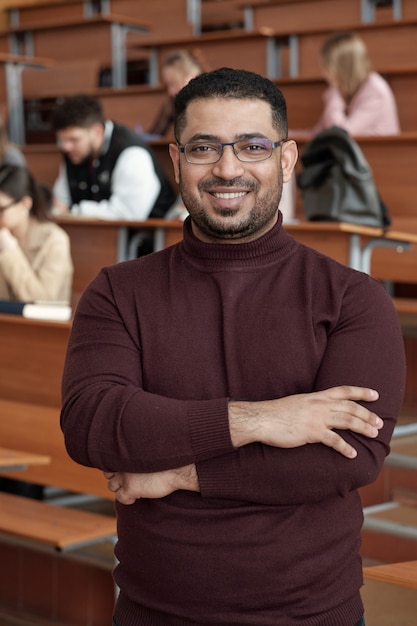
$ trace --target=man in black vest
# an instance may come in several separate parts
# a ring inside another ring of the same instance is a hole
[[[110,219],[144,220],[150,217],[163,217],[176,201],[176,193],[165,174],[161,165],[145,142],[135,133],[123,125],[105,119],[100,102],[94,97],[87,95],[76,95],[65,99],[58,105],[54,113],[53,124],[59,146],[64,156],[58,177],[54,185],[55,207],[60,213],[70,211],[75,214]]]

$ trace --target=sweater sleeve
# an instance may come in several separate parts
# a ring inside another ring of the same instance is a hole
[[[320,444],[311,444],[291,449],[276,448],[259,444],[248,445],[225,457],[199,463],[197,467],[202,495],[208,497],[230,497],[259,503],[284,505],[323,500],[330,497],[341,496],[375,480],[389,451],[389,443],[402,402],[405,382],[405,362],[403,342],[397,316],[389,296],[380,284],[371,280],[356,288],[348,289],[342,307],[342,313],[337,325],[329,334],[327,345],[316,380],[315,391],[343,384],[366,386],[379,390],[380,398],[367,406],[384,420],[384,425],[377,439],[370,439],[345,430],[339,433],[357,449],[359,455],[353,460],[347,459],[332,449]]]
[[[43,242],[33,260],[29,260],[20,246],[7,249],[0,253],[0,271],[14,296],[18,300],[29,302],[34,301],[69,301],[70,297],[73,270],[70,249],[70,242],[68,236],[60,229],[54,229]]]
[[[162,471],[225,455],[233,450],[228,423],[228,398],[201,400],[183,400],[145,391],[141,362],[140,328],[132,331],[133,323],[128,327],[116,303],[106,272],[101,272],[83,294],[76,310],[68,347],[62,386],[63,402],[61,414],[61,423],[68,452],[73,459],[81,464],[103,470],[139,473]]]

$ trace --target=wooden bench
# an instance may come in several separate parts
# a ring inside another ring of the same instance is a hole
[[[399,21],[377,22],[364,24],[352,23],[345,23],[343,29],[356,31],[362,38],[366,45],[375,70],[403,67],[415,67],[415,59],[409,53],[414,41],[417,21],[417,16]],[[275,76],[269,72],[270,78],[289,77],[301,77],[305,78],[317,76],[320,66],[320,51],[324,42],[332,31],[322,26],[310,32],[304,32],[299,28],[275,28],[269,27],[277,42],[277,54],[288,49],[288,62],[279,66]],[[386,41],[390,41],[390,46],[386,46]],[[320,13],[321,18],[324,13]]]
[[[8,424],[0,430],[2,443],[9,445],[17,445],[30,451],[39,450],[39,453],[50,455],[51,463],[45,466],[31,465],[24,471],[0,471],[2,476],[31,482],[108,499],[112,499],[101,472],[76,465],[67,455],[59,427],[59,411],[49,407],[0,400],[2,424]],[[53,504],[53,498],[50,502],[33,500],[20,496],[0,492],[0,536],[9,537],[23,544],[39,548],[51,548],[58,551],[74,550],[86,545],[105,540],[114,540],[116,533],[116,519],[111,516]]]
[[[102,0],[94,3],[88,0],[5,0],[6,8],[9,18],[9,26],[32,26],[38,24],[43,24],[49,21],[80,19],[112,13],[135,19],[148,24],[152,31],[164,36],[169,35],[173,28],[178,34],[193,35],[193,23],[190,19],[187,0],[153,0],[153,2],[139,2],[135,0]]]
[[[70,238],[74,268],[73,291],[76,297],[83,291],[88,284],[98,273],[102,267],[136,257],[131,248],[130,235],[137,233],[152,233],[154,237],[154,249],[159,250],[181,240],[183,224],[180,220],[151,219],[140,222],[121,220],[107,220],[91,219],[73,216],[56,217],[57,223],[66,231]],[[95,241],[95,245],[91,247],[91,241]]]
[[[126,85],[127,65],[127,46],[139,41],[150,26],[142,21],[116,14],[105,14],[82,19],[52,20],[43,23],[30,26],[16,26],[0,32],[0,46],[9,45],[9,52],[15,54],[29,55],[34,54],[41,57],[53,58],[56,63],[67,62],[68,60],[97,59],[102,63],[111,67],[113,87],[120,87]],[[76,36],[76,45],[73,44]]]
[[[160,84],[159,69],[163,58],[179,48],[192,50],[198,47],[209,68],[213,69],[227,65],[231,67],[244,68],[261,74],[275,75],[274,70],[268,71],[269,66],[274,64],[276,59],[273,32],[271,29],[264,29],[249,31],[243,30],[219,31],[204,33],[198,37],[179,37],[175,35],[168,38],[155,37],[151,34],[134,43],[131,49],[136,50],[140,49],[149,51],[150,55],[149,84],[156,86]]]
[[[99,84],[99,75],[101,66],[100,61],[96,58],[89,58],[85,59],[59,63],[55,63],[36,72],[30,71],[24,71],[22,74],[22,94],[24,99],[28,99],[57,98],[61,96],[73,95],[75,93],[91,93],[96,90]]]
[[[114,496],[107,490],[105,479],[100,471],[79,465],[70,459],[66,451],[59,422],[60,408],[60,384],[71,323],[41,322],[14,316],[0,315],[0,338],[2,345],[0,356],[0,440],[3,447],[49,457],[50,463],[42,465],[30,465],[24,470],[1,472],[1,476],[57,488],[71,494],[80,494],[81,499],[94,497],[112,501]],[[56,506],[46,501],[40,502],[0,492],[0,534],[5,541],[15,541],[38,549],[71,550],[90,543],[115,538],[116,522],[113,516],[60,506]]]
[[[395,563],[391,563],[380,565],[368,566],[363,568],[363,572],[365,580],[373,580],[400,586],[412,589],[417,589],[417,561],[405,561],[407,562]]]
[[[397,21],[402,18],[408,19],[417,17],[416,4],[411,0],[402,0],[400,12],[395,6],[376,6],[372,0],[340,0],[336,3],[331,0],[265,0],[254,3],[248,2],[252,9],[252,20],[255,28],[267,25],[277,28],[305,31],[317,29],[324,27],[330,31],[345,30],[347,24],[358,25],[371,22],[390,22]]]

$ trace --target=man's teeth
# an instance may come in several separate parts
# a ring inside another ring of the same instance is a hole
[[[238,198],[242,197],[246,195],[246,192],[231,192],[227,193],[223,192],[223,193],[216,192],[212,194],[217,198],[222,199],[231,199]]]

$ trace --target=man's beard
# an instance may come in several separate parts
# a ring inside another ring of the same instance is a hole
[[[218,240],[232,240],[252,238],[259,232],[265,230],[269,223],[274,224],[282,192],[282,170],[280,170],[279,178],[274,186],[269,188],[261,198],[258,194],[259,186],[256,182],[250,183],[241,179],[237,179],[226,181],[219,178],[214,178],[204,181],[198,185],[198,190],[201,192],[207,189],[211,189],[217,186],[252,190],[254,197],[254,205],[246,216],[234,223],[226,222],[222,218],[234,217],[235,209],[218,209],[219,218],[208,215],[203,203],[198,198],[187,191],[187,186],[183,184],[180,170],[180,191],[183,202],[197,227],[208,237]]]

